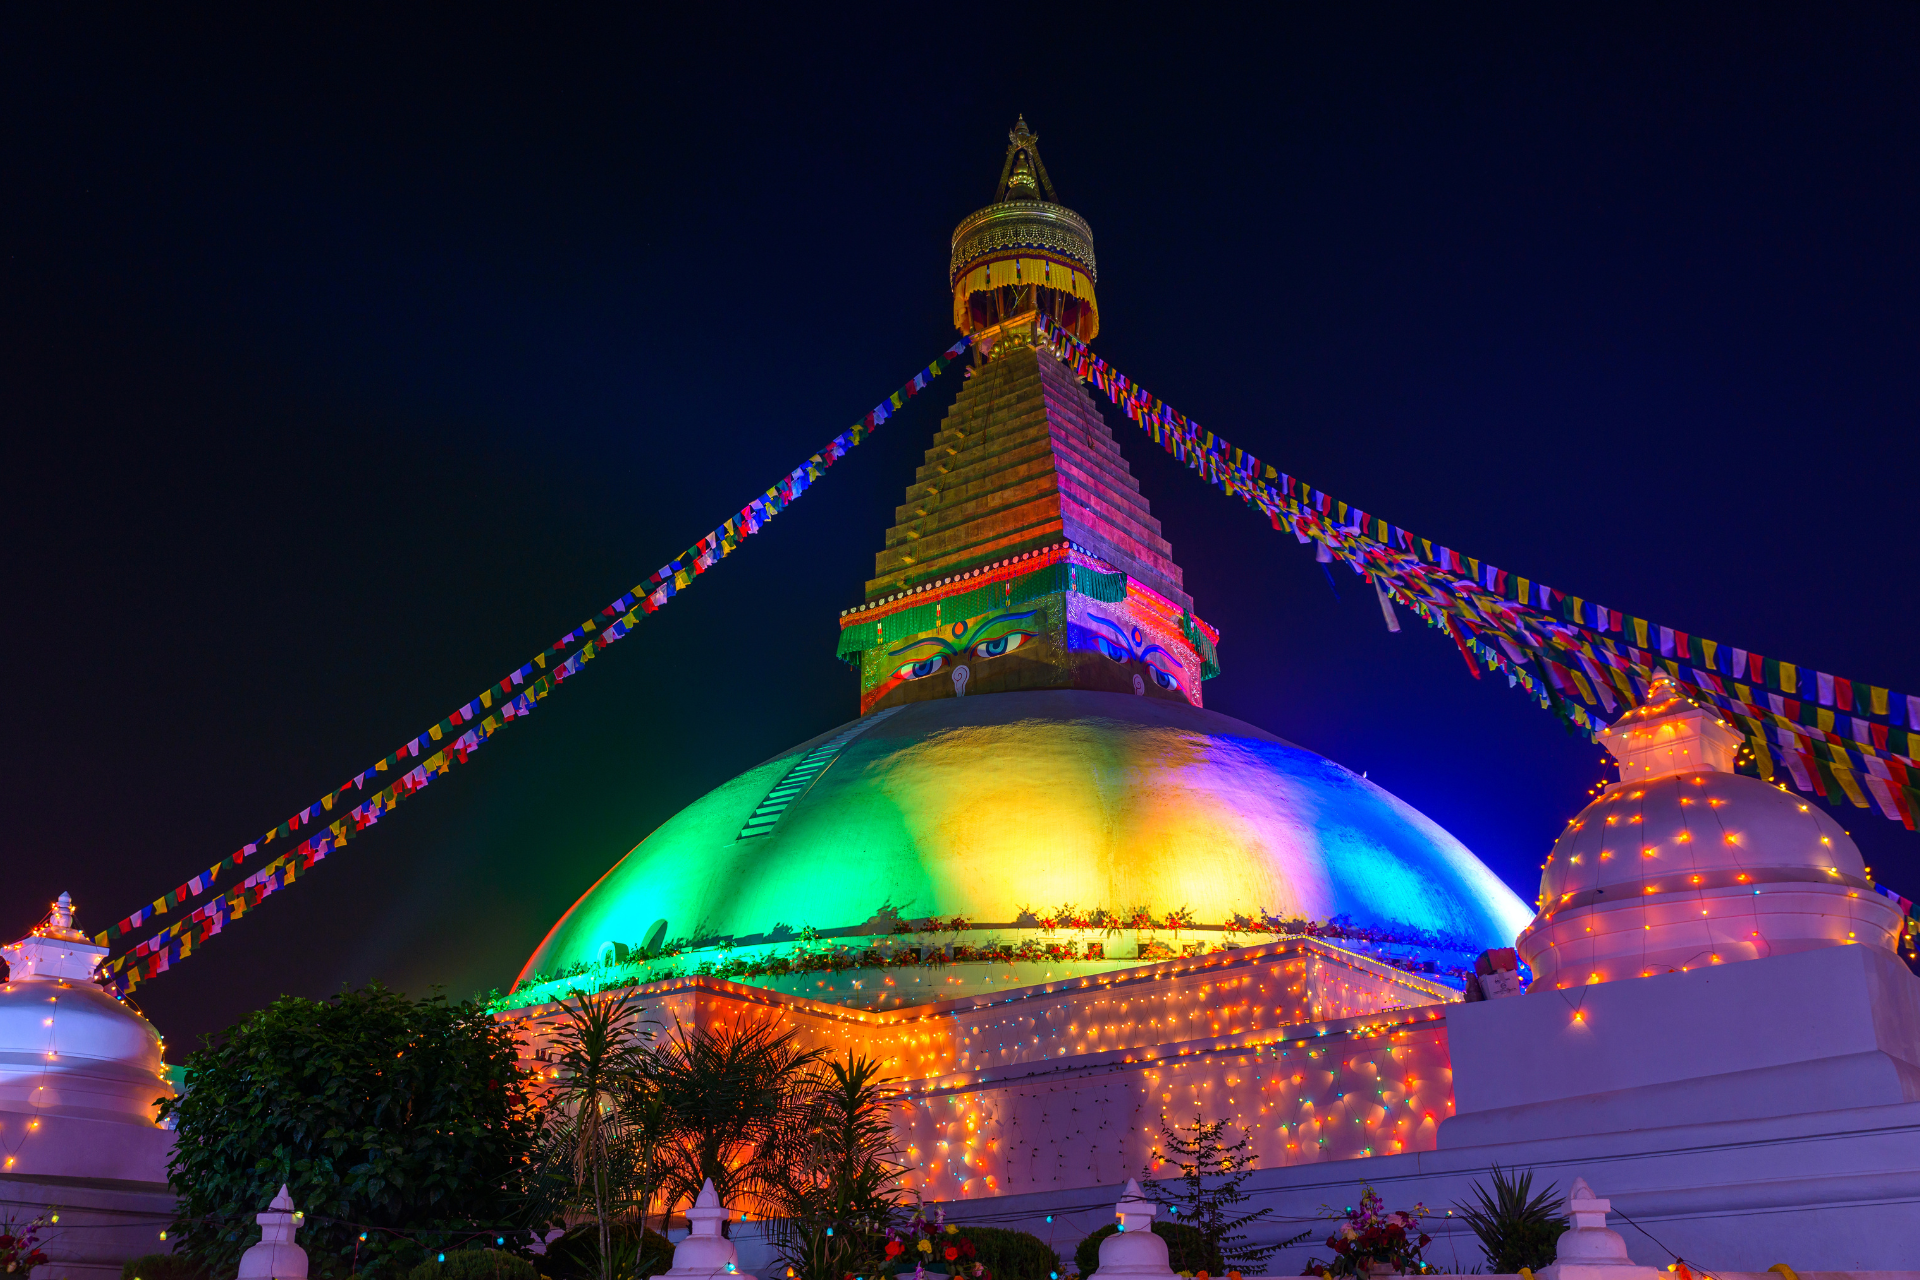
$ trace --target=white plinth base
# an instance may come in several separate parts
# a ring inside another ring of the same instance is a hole
[[[1447,1006],[1447,1030],[1455,1093],[1455,1114],[1440,1125],[1440,1149],[1626,1132],[1920,1101],[1920,982],[1895,955],[1873,946],[1844,946],[1566,989],[1535,989],[1520,998]]]

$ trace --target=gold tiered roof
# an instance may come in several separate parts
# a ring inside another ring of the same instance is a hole
[[[1039,154],[1037,138],[1021,116],[1012,132],[994,203],[967,216],[954,230],[950,268],[955,324],[965,334],[1020,313],[1041,310],[1084,340],[1091,340],[1100,328],[1094,288],[1098,274],[1090,228],[1079,214],[1055,202],[1055,192]]]

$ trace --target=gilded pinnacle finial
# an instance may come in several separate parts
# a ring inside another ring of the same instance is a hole
[[[1039,200],[1044,189],[1044,200],[1051,202],[1058,200],[1039,155],[1037,135],[1031,133],[1022,114],[1008,135],[1010,142],[995,198],[996,204],[1012,200]]]
[[[1094,291],[1097,273],[1090,228],[1076,212],[1060,205],[1038,149],[1038,139],[1021,114],[1013,127],[993,203],[964,218],[953,234],[950,270],[955,326],[970,334],[1018,316],[1041,312],[1082,340],[1091,340],[1100,329]]]

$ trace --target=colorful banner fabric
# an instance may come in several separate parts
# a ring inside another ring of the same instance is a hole
[[[1302,542],[1317,542],[1322,560],[1338,559],[1453,640],[1476,679],[1483,669],[1500,672],[1578,730],[1594,737],[1623,704],[1636,705],[1657,665],[1747,733],[1763,778],[1779,763],[1802,791],[1879,812],[1912,828],[1920,808],[1920,697],[1819,672],[1634,617],[1461,554],[1332,497],[1238,449],[1148,393],[1044,316],[1038,325],[1058,358],[1101,391],[1154,441],[1224,492],[1241,499]]]
[[[799,497],[815,481],[966,352],[972,340],[964,337],[855,423],[692,546],[518,668],[426,730],[301,811],[170,892],[116,922],[95,936],[95,944],[106,946],[207,891],[224,868],[238,866],[274,842],[313,827],[324,828],[225,895],[136,946],[105,967],[125,982],[125,967],[133,962],[143,981],[183,955],[279,887],[377,821],[400,802],[458,763],[500,729],[529,713],[558,686],[718,562]],[[370,783],[397,772],[397,779],[357,805],[348,803]]]

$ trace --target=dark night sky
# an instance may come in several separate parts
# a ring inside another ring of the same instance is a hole
[[[1306,479],[1428,537],[1632,614],[1873,683],[1917,688],[1914,411],[1920,383],[1920,10],[1904,6],[1295,7],[1251,25],[1173,16],[1204,9],[942,10],[925,21],[776,19],[709,6],[693,26],[541,8],[413,11],[15,8],[0,48],[4,181],[0,338],[9,712],[0,932],[19,932],[64,888],[96,927],[157,895],[436,719],[661,563],[831,437],[952,340],[944,273],[951,226],[989,198],[1016,111],[1032,123],[1061,196],[1095,228],[1106,357],[1202,423]],[[143,994],[177,1047],[272,998],[382,979],[412,990],[502,988],[554,918],[634,842],[705,789],[855,713],[854,677],[833,658],[836,610],[856,601],[892,511],[956,383],[944,383],[530,720]],[[1450,643],[1421,627],[1392,637],[1350,575],[1336,601],[1306,551],[1196,480],[1116,417],[1118,435],[1223,646],[1208,703],[1369,773],[1458,835],[1528,899],[1545,849],[1601,774],[1601,749],[1574,742],[1502,681],[1470,681]],[[1920,837],[1867,812],[1844,817],[1885,883],[1920,892]]]

